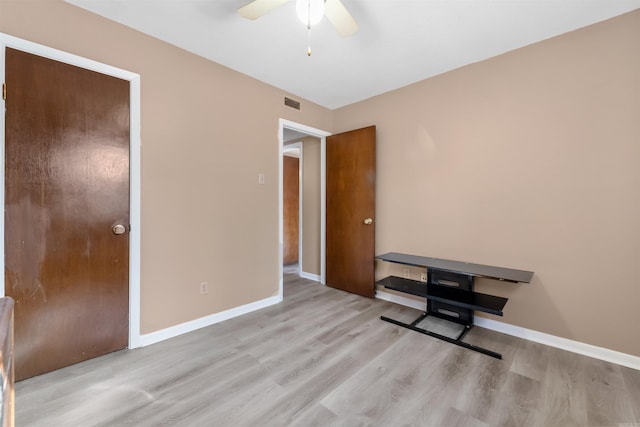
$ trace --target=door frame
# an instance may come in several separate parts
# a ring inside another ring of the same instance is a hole
[[[298,206],[298,267],[297,272],[299,276],[302,272],[302,265],[303,249],[302,245],[303,241],[303,237],[302,233],[303,227],[303,179],[302,181],[303,173],[303,155],[304,151],[302,141],[287,145],[285,149],[283,142],[283,157],[285,152],[297,149],[299,153],[298,160],[299,160],[298,175],[298,187],[299,185],[298,198],[299,201]],[[283,191],[284,189],[284,182],[283,184]],[[283,244],[284,242],[284,236],[283,238]]]
[[[284,141],[284,130],[285,128],[297,131],[319,138],[321,146],[320,173],[321,199],[320,204],[321,208],[320,217],[320,283],[325,284],[326,217],[326,137],[332,133],[281,118],[280,117],[278,130],[279,144],[278,190],[279,228],[279,253],[278,257],[279,279],[279,297],[283,298],[283,245],[284,239],[283,230],[284,226],[283,217],[283,163]]]
[[[140,198],[141,192],[141,159],[140,108],[141,104],[140,81],[140,75],[118,68],[2,33],[0,33],[0,82],[5,82],[5,53],[7,47],[12,48],[121,79],[129,82],[130,100],[130,211],[129,260],[129,339],[128,348],[141,347],[140,330],[140,281],[141,209]],[[5,200],[5,115],[0,113],[0,164],[2,168],[2,173],[0,177],[0,200],[4,206]],[[4,208],[0,212],[0,271],[4,272]],[[4,296],[5,285],[4,280],[4,273],[0,277],[0,297]],[[5,101],[0,98],[0,104],[3,112],[5,107]]]

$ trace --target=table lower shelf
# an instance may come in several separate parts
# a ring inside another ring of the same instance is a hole
[[[426,298],[427,302],[427,307],[424,313],[411,323],[405,323],[381,315],[382,320],[469,349],[499,359],[503,358],[501,354],[463,341],[464,336],[473,326],[473,310],[481,311],[497,315],[503,315],[503,309],[508,299],[469,290],[463,290],[443,285],[432,284],[394,276],[390,276],[376,283],[386,288]],[[463,325],[465,329],[456,337],[447,336],[421,327],[421,322],[429,316],[433,316]],[[464,319],[439,313],[434,304],[442,303],[451,306],[459,307],[469,313]]]
[[[386,288],[414,295],[468,309],[486,312],[492,314],[502,316],[504,307],[509,299],[501,297],[471,291],[467,291],[440,285],[435,285],[404,278],[393,276],[389,276],[376,283],[384,286]]]

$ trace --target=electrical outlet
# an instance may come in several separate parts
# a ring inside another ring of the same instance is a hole
[[[420,275],[420,281],[423,282],[427,282],[428,280],[428,276],[426,272],[422,272]]]
[[[201,282],[200,287],[200,294],[204,295],[208,294],[208,282]]]
[[[409,269],[403,269],[403,277],[405,278],[409,278],[410,276]]]

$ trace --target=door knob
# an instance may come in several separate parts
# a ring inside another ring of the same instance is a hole
[[[363,219],[365,220],[363,221],[365,225],[371,225],[373,222],[372,218],[365,218],[367,219]]]
[[[112,230],[113,234],[118,235],[124,234],[126,232],[126,228],[125,226],[121,224],[116,224],[118,225],[113,226]]]

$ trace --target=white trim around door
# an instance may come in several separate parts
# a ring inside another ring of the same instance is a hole
[[[0,82],[5,82],[5,52],[8,47],[122,79],[130,82],[130,221],[131,229],[130,233],[129,292],[129,348],[141,347],[140,332],[140,260],[141,234],[140,213],[141,209],[140,200],[141,189],[140,174],[140,153],[141,149],[140,116],[141,97],[140,88],[140,75],[52,48],[14,37],[0,32]],[[0,162],[3,171],[0,177],[0,198],[4,206],[4,171],[5,123],[4,114],[0,114]],[[4,272],[4,225],[0,229],[0,271]],[[4,296],[4,274],[0,274],[0,296]],[[0,212],[0,223],[4,224],[4,208]],[[3,112],[5,107],[4,100],[0,100]]]
[[[278,185],[279,191],[278,195],[279,215],[279,255],[278,259],[279,265],[279,297],[283,298],[283,271],[282,267],[283,263],[283,164],[284,130],[285,128],[301,132],[319,138],[321,143],[321,163],[320,168],[321,178],[321,184],[320,241],[320,260],[321,264],[320,283],[325,283],[326,217],[326,139],[331,133],[281,118],[279,121],[279,172]]]

